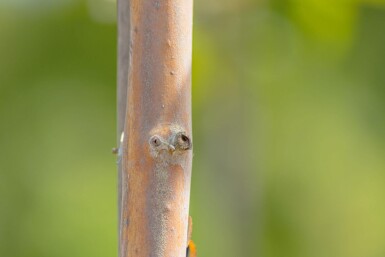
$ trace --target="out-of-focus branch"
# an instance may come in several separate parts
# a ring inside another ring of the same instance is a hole
[[[118,31],[117,62],[118,71],[117,72],[117,131],[118,159],[118,234],[120,239],[121,230],[122,226],[121,221],[121,213],[122,191],[122,164],[121,160],[122,149],[121,144],[122,134],[124,130],[125,118],[126,114],[127,98],[128,80],[129,58],[130,26],[129,19],[130,21],[129,9],[129,0],[117,0],[117,27]]]

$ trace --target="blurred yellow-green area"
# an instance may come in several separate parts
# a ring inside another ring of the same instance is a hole
[[[196,0],[194,4],[193,89],[194,160],[190,211],[194,221],[194,237],[200,257],[384,257],[385,251],[385,0]],[[117,179],[115,157],[110,153],[116,138],[116,4],[114,0],[0,0],[0,257],[96,257],[117,256]]]

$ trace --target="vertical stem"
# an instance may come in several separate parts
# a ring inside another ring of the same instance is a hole
[[[117,65],[118,69],[117,80],[117,144],[121,151],[121,136],[124,130],[125,118],[126,114],[127,98],[128,80],[129,58],[130,27],[129,18],[129,0],[117,0],[117,16],[118,42]],[[121,213],[122,191],[122,184],[123,180],[122,175],[122,167],[121,156],[118,156],[118,235],[120,239],[122,226],[121,223]],[[118,256],[121,256],[120,252]]]
[[[130,0],[130,47],[127,110],[125,119],[122,164],[122,194],[120,224],[120,242],[119,257],[139,257],[185,257],[186,251],[192,156],[191,145],[191,65],[192,43],[192,0]]]

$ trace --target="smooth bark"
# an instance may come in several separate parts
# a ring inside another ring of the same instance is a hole
[[[124,83],[124,77],[118,82],[128,84],[127,91],[125,122],[119,127],[125,131],[122,145],[120,197],[120,210],[119,257],[143,256],[168,257],[184,257],[186,252],[192,154],[191,107],[191,65],[192,43],[192,0],[130,0],[130,19],[129,64],[128,81]],[[119,22],[128,23],[123,19],[119,18]],[[119,6],[126,6],[120,2]],[[124,30],[119,28],[119,33]],[[128,38],[123,36],[123,40]]]

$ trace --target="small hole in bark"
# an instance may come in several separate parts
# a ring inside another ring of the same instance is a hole
[[[191,143],[190,138],[183,133],[178,133],[176,136],[176,148],[178,148],[182,150],[186,150],[191,149]]]
[[[155,147],[156,147],[160,146],[161,142],[160,138],[157,136],[153,136],[152,138],[151,136],[150,143],[151,145]]]
[[[183,135],[181,135],[181,138],[183,142],[189,142],[189,138],[187,136]]]

